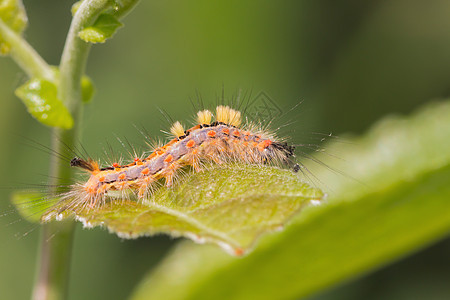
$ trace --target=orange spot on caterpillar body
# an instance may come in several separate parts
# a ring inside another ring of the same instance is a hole
[[[263,151],[273,143],[269,140],[265,140],[259,143],[258,144],[258,149],[261,151]]]
[[[186,146],[189,148],[193,147],[195,145],[195,141],[193,140],[191,140],[187,142]]]

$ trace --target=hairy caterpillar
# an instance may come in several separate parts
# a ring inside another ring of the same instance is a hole
[[[292,166],[295,173],[300,169],[299,165],[293,163],[291,159],[294,155],[294,146],[291,146],[271,133],[251,123],[242,125],[242,117],[240,112],[229,107],[220,105],[216,108],[215,115],[208,110],[198,111],[196,118],[197,125],[185,130],[180,122],[175,122],[170,130],[174,138],[166,144],[155,148],[151,154],[143,158],[135,156],[133,162],[123,165],[116,163],[106,167],[100,167],[98,162],[91,159],[84,159],[76,157],[71,160],[71,166],[83,169],[91,175],[86,182],[72,185],[69,191],[60,195],[60,201],[64,201],[65,205],[59,211],[67,210],[94,209],[106,204],[109,191],[131,191],[137,196],[138,201],[147,198],[159,180],[164,179],[166,188],[171,186],[180,169],[186,166],[191,166],[196,173],[203,170],[202,166],[206,163],[222,164],[228,162],[240,162],[252,164],[280,164]]]

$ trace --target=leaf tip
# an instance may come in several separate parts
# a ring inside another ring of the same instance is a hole
[[[110,14],[103,14],[99,16],[99,17],[93,25],[85,28],[78,33],[79,38],[86,42],[95,43],[104,43],[107,39],[112,37],[116,32],[118,28],[122,27],[123,25],[117,18]]]

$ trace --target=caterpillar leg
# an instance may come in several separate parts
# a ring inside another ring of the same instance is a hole
[[[142,199],[147,198],[147,197],[149,194],[152,187],[152,183],[156,180],[152,177],[147,177],[143,179],[142,180],[139,184],[138,197],[140,199]]]
[[[200,160],[198,156],[199,155],[192,155],[192,157],[190,157],[189,162],[188,164],[190,165],[194,168],[195,172],[202,172],[202,168],[200,166]]]
[[[167,187],[171,187],[173,183],[174,172],[172,171],[170,172],[168,172],[165,176],[165,186]]]
[[[201,172],[204,170],[200,167],[200,163],[199,160],[193,160],[192,165],[195,171],[197,172]]]

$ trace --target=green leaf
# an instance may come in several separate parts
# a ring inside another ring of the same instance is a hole
[[[143,281],[131,299],[296,299],[307,296],[324,288],[381,266],[406,255],[448,235],[450,230],[450,102],[433,104],[409,118],[389,118],[379,123],[361,138],[356,138],[347,143],[335,143],[327,147],[327,152],[339,154],[343,161],[336,163],[336,168],[357,179],[353,180],[345,176],[314,170],[316,176],[333,188],[326,205],[308,208],[281,233],[264,238],[254,252],[241,259],[233,259],[212,248],[183,243],[155,270]],[[326,156],[318,156],[322,160],[326,160]]]
[[[34,223],[40,223],[41,218],[42,214],[50,208],[55,202],[55,200],[49,201],[44,194],[38,192],[20,191],[13,194],[11,201],[21,216],[28,221]]]
[[[86,226],[90,227],[102,225],[122,237],[133,238],[140,236],[165,233],[174,237],[181,236],[187,237],[201,243],[207,242],[216,243],[233,254],[239,255],[249,250],[259,236],[268,231],[280,230],[286,222],[312,200],[320,200],[323,195],[320,190],[311,187],[301,181],[296,174],[291,171],[267,166],[232,165],[224,167],[210,167],[208,171],[189,175],[173,188],[162,187],[153,195],[148,204],[138,204],[134,201],[115,200],[98,210],[77,211],[77,219],[83,221]],[[66,203],[62,202],[43,216],[43,220],[60,219],[69,214],[65,211]]]
[[[73,127],[73,119],[68,110],[64,105],[57,97],[57,88],[55,84],[47,80],[34,78],[28,81],[23,85],[16,89],[15,93],[23,102],[27,108],[29,113],[40,122],[46,125],[54,127],[59,127],[65,129],[69,129]]]
[[[0,0],[0,19],[11,29],[15,32],[21,34],[26,27],[27,23],[27,18],[26,13],[22,1],[18,0]],[[0,55],[7,55],[10,51],[10,45],[4,41],[0,34]]]
[[[85,75],[85,76],[82,77],[81,81],[82,99],[83,103],[88,103],[92,100],[93,96],[95,93],[95,87],[89,77]]]
[[[85,28],[78,33],[79,37],[83,40],[87,42],[96,43],[104,43],[107,39],[112,37],[115,33],[117,29],[123,25],[117,18],[110,14],[103,14],[98,17],[95,23],[91,26]]]

